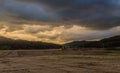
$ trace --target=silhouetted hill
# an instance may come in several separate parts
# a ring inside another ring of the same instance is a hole
[[[8,51],[8,49],[12,50],[16,50],[29,49],[27,50],[34,49],[58,49],[62,47],[63,46],[70,48],[109,48],[116,47],[120,47],[120,35],[112,37],[108,38],[105,38],[98,41],[74,41],[69,43],[63,44],[65,45],[60,45],[56,44],[43,42],[37,41],[33,41],[19,40],[12,40],[14,39],[7,38],[0,36],[0,49],[7,49]]]
[[[120,41],[120,35],[116,36],[114,36],[109,38],[105,38],[99,41],[106,42],[113,42]]]
[[[82,48],[80,47],[87,48],[101,48],[114,47],[120,47],[120,35],[112,37],[108,38],[105,38],[98,41],[75,41],[68,43],[64,44],[64,45],[69,47],[72,48]]]
[[[120,47],[120,35],[116,36],[115,36],[108,38],[103,39],[98,42],[104,43],[104,47]]]
[[[6,38],[2,36],[0,36],[0,42],[11,41],[12,41],[12,39]]]
[[[32,49],[56,49],[61,48],[61,45],[50,43],[41,42],[37,41],[33,41],[19,40],[15,40],[3,37],[0,37],[0,49],[7,49],[8,51],[8,49],[12,50],[25,49],[29,49],[27,50]]]
[[[89,42],[87,41],[75,41],[68,43],[64,44],[65,46],[74,47],[83,47],[84,45],[85,44]]]

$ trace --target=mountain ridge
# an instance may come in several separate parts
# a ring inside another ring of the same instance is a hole
[[[68,43],[64,44],[65,46],[69,46],[71,48],[82,48],[80,47],[89,48],[97,48],[110,47],[120,47],[120,35],[116,35],[118,36],[115,36],[107,38],[102,39],[98,41],[75,41]]]
[[[16,40],[8,38],[1,36],[0,37],[0,49],[14,50],[25,49],[29,49],[27,50],[32,49],[59,49],[64,47],[62,46],[66,47],[67,46],[69,48],[101,48],[116,47],[120,47],[120,35],[116,35],[118,36],[115,36],[107,38],[102,39],[98,41],[85,41],[87,40],[79,41],[75,41],[68,43],[63,44],[63,45],[51,43],[44,42],[38,41],[34,41],[20,40]]]

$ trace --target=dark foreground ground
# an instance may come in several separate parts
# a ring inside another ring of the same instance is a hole
[[[67,51],[59,50],[51,50],[33,51],[34,50],[27,51],[23,50],[19,51],[15,50],[13,51],[0,51],[0,73],[120,73],[120,52],[118,51],[105,51],[101,50],[97,51],[96,50],[88,51],[90,50],[85,51],[81,51],[79,50],[75,51],[65,50]]]

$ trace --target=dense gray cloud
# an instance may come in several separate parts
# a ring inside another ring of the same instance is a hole
[[[61,22],[70,22],[74,24],[76,24],[82,26],[88,27],[94,29],[106,29],[118,26],[120,25],[120,14],[119,16],[120,10],[120,0],[1,0],[0,4],[1,8],[2,8],[8,12],[12,14],[10,15],[12,16],[16,19],[17,18],[30,21],[34,21],[51,22],[58,22],[59,20],[59,24]],[[66,24],[67,26],[71,24]],[[16,25],[18,23],[17,21]]]
[[[11,13],[16,14],[17,17],[19,18],[32,20],[45,21],[50,21],[55,20],[57,16],[56,17],[55,13],[53,13],[49,11],[48,11],[42,6],[32,3],[28,3],[20,2],[12,0],[4,0],[3,2],[2,0],[2,5],[4,8],[6,10]]]
[[[24,33],[43,39],[60,40],[68,41],[75,40],[79,40],[86,39],[88,40],[93,39],[97,39],[110,36],[119,34],[120,29],[120,0],[0,0],[0,29],[5,30],[6,31],[10,33],[14,32],[15,34],[19,31],[24,31]],[[84,30],[82,29],[77,29],[80,28],[85,28]]]
[[[70,1],[66,0],[22,0],[24,1],[35,2],[45,5],[49,7],[55,11],[56,11],[56,12],[60,17],[61,15],[62,21],[73,21],[73,23],[75,23],[81,26],[84,26],[89,27],[95,29],[104,29],[111,28],[117,26],[119,26],[120,24],[120,14],[119,16],[120,10],[120,0],[68,0]]]

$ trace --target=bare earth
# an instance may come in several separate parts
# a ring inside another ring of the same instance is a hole
[[[120,57],[119,52],[105,52],[101,51],[102,54],[99,53],[101,52],[93,53],[94,51],[91,53],[89,51],[89,54],[82,54],[85,52],[79,51],[62,51],[58,50],[42,51],[34,51],[30,50],[32,51],[0,51],[0,73],[120,73]]]

